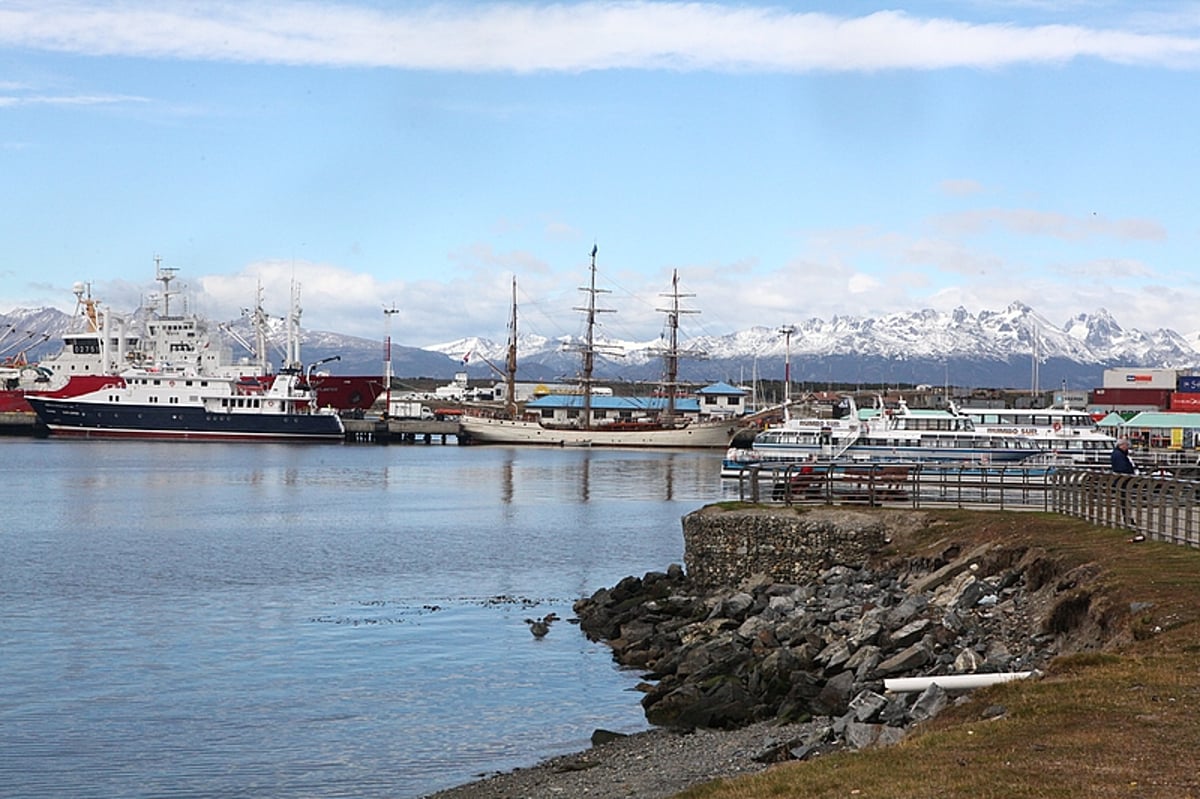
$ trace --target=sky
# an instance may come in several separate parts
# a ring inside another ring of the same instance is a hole
[[[236,319],[261,289],[268,312],[286,314],[291,285],[299,285],[303,326],[423,347],[474,336],[505,340],[515,278],[520,332],[551,337],[577,334],[594,246],[605,336],[638,342],[661,336],[674,271],[684,297],[683,335],[720,335],[759,325],[779,327],[808,319],[964,308],[973,313],[1025,302],[1053,324],[1104,308],[1125,328],[1200,331],[1200,222],[1195,211],[1200,182],[1200,2],[999,0],[940,2],[393,2],[378,0],[237,2],[0,0],[0,311],[47,306],[73,311],[77,281],[113,310],[131,310],[154,289],[155,259],[173,269],[190,309],[221,320]]]

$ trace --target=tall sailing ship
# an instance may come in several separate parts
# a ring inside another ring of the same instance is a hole
[[[469,442],[532,445],[689,448],[726,448],[744,425],[736,419],[723,418],[703,420],[682,415],[677,407],[679,362],[678,325],[680,314],[690,312],[681,309],[677,273],[673,274],[672,306],[666,310],[670,340],[664,354],[664,377],[662,397],[612,399],[635,399],[612,411],[596,408],[594,369],[596,355],[600,348],[595,339],[596,315],[610,310],[597,308],[596,297],[605,290],[596,288],[596,246],[592,249],[589,286],[582,289],[587,295],[586,307],[576,309],[585,314],[585,335],[578,347],[583,362],[578,381],[579,393],[568,398],[575,412],[569,420],[559,421],[529,413],[517,414],[514,393],[516,365],[516,315],[515,288],[508,349],[506,413],[488,414],[475,410],[460,419],[460,435]]]

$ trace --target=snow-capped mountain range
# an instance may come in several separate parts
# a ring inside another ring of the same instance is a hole
[[[1123,328],[1107,310],[1077,315],[1060,328],[1023,303],[1013,303],[1003,310],[972,313],[960,308],[948,313],[928,310],[875,317],[811,318],[795,325],[789,338],[778,328],[756,327],[724,335],[680,340],[684,350],[704,356],[680,361],[680,374],[684,380],[746,382],[753,378],[783,380],[785,364],[789,359],[792,381],[818,386],[828,383],[893,384],[899,383],[1024,388],[1036,380],[1039,387],[1091,388],[1100,385],[1105,368],[1128,367],[1189,369],[1200,366],[1196,336],[1189,339],[1168,328],[1147,332]],[[574,375],[580,360],[570,341],[518,336],[519,376],[523,379],[547,379]],[[660,377],[663,341],[629,342],[602,340],[606,350],[622,353],[623,358],[599,358],[598,374],[609,379],[652,380]],[[465,352],[475,353],[497,364],[503,363],[507,344],[472,337],[426,348],[460,360]]]
[[[1006,388],[1090,388],[1101,385],[1103,369],[1121,367],[1200,369],[1200,339],[1163,328],[1151,332],[1123,328],[1106,309],[1078,315],[1057,326],[1023,303],[1013,303],[1003,310],[971,313],[961,308],[949,313],[928,310],[875,317],[811,318],[796,324],[789,338],[778,328],[756,327],[719,336],[686,337],[681,330],[681,381],[745,383],[753,379],[782,380],[787,359],[793,382],[819,387],[831,382],[886,386],[904,383]],[[508,343],[479,338],[467,338],[427,347],[392,346],[392,372],[399,377],[449,378],[463,370],[474,380],[499,379]],[[43,308],[0,314],[0,356],[11,357],[22,351],[30,361],[57,351],[74,320],[60,310]],[[326,365],[335,374],[378,374],[383,370],[381,342],[334,333],[305,330],[301,349],[306,363],[337,355],[340,361]],[[518,335],[518,379],[525,381],[565,381],[578,374],[580,358],[576,342],[530,335]],[[599,339],[604,351],[597,357],[596,378],[613,381],[653,381],[661,378],[664,341],[629,342]],[[247,333],[244,320],[228,325]]]

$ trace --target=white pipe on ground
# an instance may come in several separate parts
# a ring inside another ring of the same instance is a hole
[[[884,687],[886,691],[897,693],[920,692],[935,684],[948,691],[959,690],[966,690],[988,686],[1019,679],[1026,679],[1039,673],[1035,671],[1016,672],[940,675],[921,677],[884,679]]]

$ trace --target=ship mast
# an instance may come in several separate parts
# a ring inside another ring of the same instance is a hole
[[[585,313],[586,329],[584,342],[581,347],[582,357],[582,370],[579,382],[583,393],[583,414],[582,425],[584,429],[591,429],[591,408],[594,362],[596,347],[594,337],[594,330],[597,313],[612,312],[612,309],[601,309],[596,307],[596,294],[609,292],[604,289],[596,289],[596,256],[599,248],[595,244],[591,252],[590,283],[588,287],[581,287],[580,290],[588,294],[587,306],[573,309]]]
[[[284,371],[302,374],[303,370],[300,354],[301,341],[300,322],[302,311],[300,304],[300,284],[293,279],[291,286],[291,299],[289,313],[286,322],[286,347]]]
[[[505,409],[509,418],[515,419],[517,415],[516,398],[517,344],[517,280],[514,274],[512,282],[512,297],[511,316],[509,326],[509,339],[505,367],[506,400]]]
[[[268,320],[264,308],[264,290],[260,279],[256,286],[256,302],[251,317],[251,323],[255,336],[254,350],[260,374],[265,374],[269,372],[268,366],[267,337]]]
[[[170,290],[170,283],[175,278],[178,271],[178,267],[162,267],[162,257],[159,255],[154,255],[156,276],[155,279],[163,284],[162,297],[163,303],[162,318],[170,318],[170,299],[172,295],[179,292]]]
[[[678,301],[684,297],[694,297],[694,294],[683,294],[679,292],[677,270],[673,270],[671,293],[661,295],[672,298],[671,308],[657,310],[667,314],[668,333],[668,346],[664,353],[664,375],[663,390],[667,393],[666,420],[672,420],[676,415],[676,398],[678,391],[678,364],[680,355],[678,341],[679,316],[683,313],[698,313],[698,311],[681,309]]]

